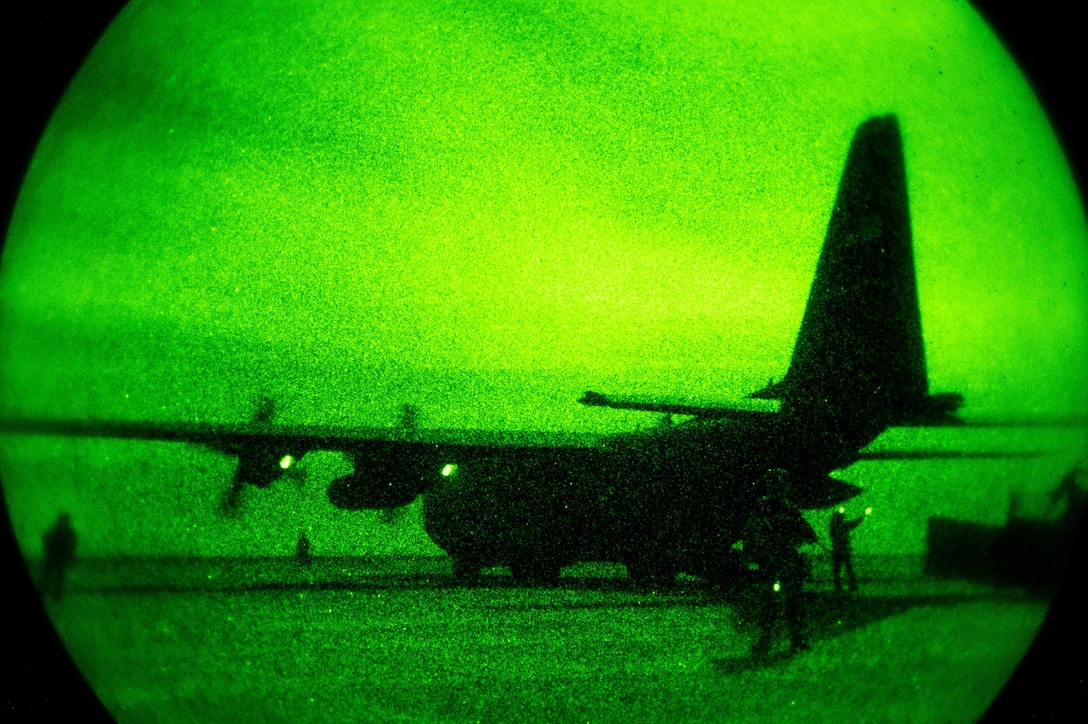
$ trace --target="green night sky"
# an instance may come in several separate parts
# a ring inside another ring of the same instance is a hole
[[[871,114],[897,113],[904,135],[918,280],[932,391],[962,391],[966,417],[1083,413],[1088,398],[1088,233],[1078,192],[1046,118],[1016,64],[964,2],[747,2],[422,0],[411,2],[207,1],[134,2],[123,11],[73,82],[37,151],[9,228],[0,276],[0,391],[6,415],[245,420],[262,393],[276,398],[281,422],[385,425],[406,401],[419,406],[424,426],[605,431],[652,424],[654,418],[574,405],[583,389],[721,399],[747,393],[785,372],[853,130]],[[327,552],[427,550],[413,517],[381,527],[376,514],[333,511],[319,484],[348,470],[337,454],[307,457],[308,481],[253,494],[243,521],[213,516],[231,461],[180,445],[6,437],[0,460],[18,537],[30,551],[59,508],[71,510],[86,552],[288,553],[301,527]],[[926,515],[937,513],[1000,522],[1011,491],[1027,491],[1028,506],[1086,451],[1082,432],[895,433],[891,443],[1059,450],[1041,461],[856,466],[839,474],[870,489],[865,498],[889,525],[856,536],[859,550],[918,549]]]

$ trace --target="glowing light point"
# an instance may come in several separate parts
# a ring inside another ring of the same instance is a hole
[[[290,455],[286,455],[280,460],[279,465],[281,469],[286,470],[292,466],[294,462],[294,457]]]
[[[777,593],[780,589],[780,584],[779,582],[775,582],[773,586],[773,590]]]
[[[838,509],[839,514],[840,513],[844,513],[845,512],[845,508],[842,506],[841,505]]]
[[[442,476],[447,477],[451,475],[455,472],[457,468],[456,464],[448,464],[444,466],[441,472]]]
[[[869,507],[867,509],[866,507],[865,514],[867,515],[871,514],[873,508]]]

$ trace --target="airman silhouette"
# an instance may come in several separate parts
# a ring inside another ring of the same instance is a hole
[[[296,545],[296,559],[300,565],[307,565],[311,563],[312,559],[310,551],[311,549],[311,544],[305,532],[301,532]]]
[[[753,658],[764,659],[769,655],[777,619],[785,618],[792,651],[808,650],[809,646],[806,638],[801,593],[803,582],[808,576],[808,565],[799,549],[802,544],[816,542],[815,532],[790,499],[788,474],[782,469],[772,469],[763,479],[764,495],[747,521],[742,534],[744,555],[757,566],[757,596],[759,603],[758,619],[760,636],[752,651]]]
[[[831,516],[829,533],[832,545],[832,570],[835,590],[839,592],[843,591],[841,576],[842,569],[845,568],[848,586],[851,592],[856,592],[858,587],[852,561],[852,545],[850,539],[850,532],[864,521],[864,515],[848,521],[845,516],[845,508],[840,506]]]
[[[43,547],[44,557],[39,589],[42,595],[47,596],[59,601],[63,596],[67,571],[74,558],[77,542],[76,534],[71,524],[71,519],[69,513],[61,512],[53,525],[43,536]]]

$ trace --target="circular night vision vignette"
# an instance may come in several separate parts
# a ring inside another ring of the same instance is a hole
[[[38,7],[39,23],[9,23],[7,33],[27,31],[5,43],[9,69],[14,59],[28,71],[14,89],[13,111],[6,120],[12,141],[5,166],[12,204],[28,158],[56,101],[93,42],[122,3],[109,2],[85,4],[62,2]],[[52,712],[107,716],[68,660],[34,594],[5,515],[6,541],[5,575],[17,582],[4,632],[9,661],[16,669],[4,684],[2,704],[14,719]],[[1064,3],[1052,8],[1035,6],[1029,15],[1023,10],[992,3],[978,3],[1032,82],[1065,145],[1066,154],[1082,182],[1086,170],[1082,134],[1070,119],[1075,116],[1074,88],[1066,78],[1071,68],[1083,68],[1083,55],[1073,34],[1083,23]],[[1073,573],[1084,569],[1084,536],[1081,528],[1070,570],[1037,640],[1018,671],[993,706],[995,720],[1011,712],[1046,716],[1060,715],[1083,704],[1083,594],[1069,583]],[[1079,652],[1080,668],[1069,664]]]

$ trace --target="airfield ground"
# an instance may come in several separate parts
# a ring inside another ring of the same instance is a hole
[[[813,582],[808,604],[813,649],[768,667],[754,667],[746,654],[756,634],[743,602],[724,600],[690,580],[665,591],[635,591],[624,582],[622,568],[605,566],[567,569],[558,588],[519,589],[497,570],[479,589],[454,586],[446,561],[318,559],[305,568],[288,559],[85,560],[73,570],[68,595],[48,610],[76,662],[109,710],[122,722],[267,722],[271,721],[484,722],[951,721],[973,721],[981,715],[1025,652],[1046,613],[1047,604],[1018,592],[925,579],[908,564],[884,565],[880,575],[863,575],[859,597],[837,597],[822,576]]]

